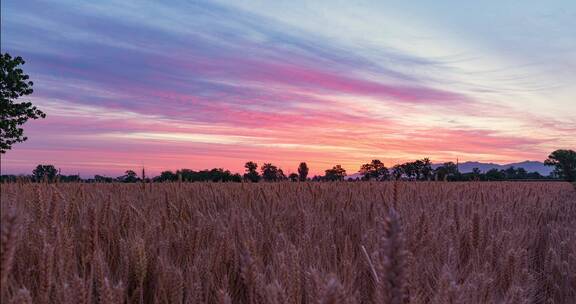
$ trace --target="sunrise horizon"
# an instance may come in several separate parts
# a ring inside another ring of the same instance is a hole
[[[122,303],[321,304],[576,303],[576,153],[576,0],[485,0],[481,1],[305,0],[0,0],[0,303],[85,304]]]
[[[382,161],[386,167],[390,169],[397,165],[421,159],[428,158],[434,166],[439,166],[448,162],[464,164],[469,163],[479,163],[485,165],[490,165],[505,166],[511,164],[516,164],[530,162],[537,162],[543,164],[549,153],[541,159],[523,159],[499,161],[467,159],[458,158],[438,160],[424,155],[412,158],[389,160],[376,156],[352,163],[343,161],[340,162],[327,160],[318,162],[313,162],[305,160],[297,161],[283,161],[264,159],[240,159],[236,162],[230,161],[229,165],[219,165],[215,159],[214,163],[198,161],[204,164],[194,165],[194,162],[182,162],[182,165],[166,166],[161,166],[147,165],[143,162],[135,162],[132,164],[119,164],[112,166],[108,163],[103,163],[99,166],[87,167],[86,162],[80,163],[65,163],[61,165],[57,162],[48,160],[35,163],[23,162],[21,166],[17,164],[12,164],[7,168],[1,168],[1,175],[28,176],[39,165],[52,165],[59,170],[59,173],[65,175],[78,175],[82,178],[92,178],[97,175],[103,176],[114,177],[123,175],[126,171],[131,170],[136,171],[140,175],[143,168],[148,176],[157,176],[161,173],[167,171],[175,172],[182,169],[187,169],[197,171],[216,169],[221,169],[228,170],[232,173],[242,174],[246,173],[245,163],[249,161],[254,162],[260,166],[266,163],[270,163],[283,170],[285,174],[297,173],[298,165],[303,162],[307,164],[310,176],[322,176],[326,170],[331,168],[335,165],[341,165],[346,171],[348,175],[358,174],[362,165],[376,159]],[[4,158],[7,154],[2,154],[0,157]]]
[[[137,2],[3,1],[1,51],[25,59],[23,68],[33,82],[34,93],[20,99],[31,102],[47,114],[46,118],[27,122],[25,135],[29,138],[2,155],[2,174],[27,174],[38,164],[51,164],[68,173],[116,175],[143,167],[155,175],[164,170],[225,168],[241,174],[245,161],[272,163],[291,173],[302,160],[308,163],[315,175],[338,163],[351,172],[373,159],[380,159],[388,166],[427,157],[437,164],[447,161],[474,161],[504,164],[529,160],[542,162],[553,150],[576,148],[575,72],[574,19],[569,17],[573,4],[548,5],[529,2],[521,6],[512,2],[464,4],[450,1],[429,5],[359,2],[355,4],[323,2],[273,4],[255,1],[181,1],[141,5]]]

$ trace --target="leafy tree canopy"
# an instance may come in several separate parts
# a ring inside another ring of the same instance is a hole
[[[389,176],[389,170],[385,167],[384,163],[377,159],[370,161],[370,163],[362,165],[359,171],[364,177],[364,179],[371,180],[371,179],[378,180],[386,180]]]
[[[52,165],[44,165],[40,164],[34,169],[32,173],[36,181],[41,181],[45,180],[52,181],[55,179],[58,174],[58,170]]]
[[[244,175],[244,179],[248,181],[254,182],[258,182],[260,180],[260,176],[258,172],[257,171],[258,167],[257,163],[250,161],[245,164],[246,172]]]
[[[544,164],[548,166],[554,166],[554,173],[559,177],[564,179],[568,181],[576,181],[576,151],[572,150],[565,150],[561,149],[555,151],[551,153],[545,161]]]
[[[119,177],[119,179],[121,182],[128,183],[132,183],[136,182],[140,180],[137,175],[135,171],[131,170],[127,170],[123,176]]]
[[[29,102],[17,102],[17,99],[23,96],[29,95],[33,93],[33,82],[29,80],[29,76],[25,74],[19,66],[26,62],[20,57],[12,58],[9,54],[0,54],[0,153],[4,153],[11,148],[13,144],[27,140],[27,138],[24,134],[22,125],[31,119],[45,118],[45,114],[34,106]]]
[[[282,170],[275,166],[270,163],[266,163],[262,166],[261,170],[262,172],[262,176],[265,181],[278,181],[282,180],[286,178]]]
[[[300,182],[301,181],[306,181],[309,171],[309,169],[306,163],[305,162],[301,162],[298,168],[298,173]]]
[[[438,178],[442,180],[446,179],[450,177],[458,174],[458,168],[456,164],[452,162],[446,162],[441,166],[437,168],[436,167],[435,174],[436,172]]]
[[[291,173],[288,177],[289,180],[293,182],[297,182],[299,179],[299,174],[295,173]]]
[[[335,165],[332,169],[325,170],[325,176],[324,178],[329,181],[339,181],[343,180],[346,175],[346,170],[339,165]]]

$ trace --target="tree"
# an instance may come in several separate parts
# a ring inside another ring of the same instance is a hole
[[[154,177],[153,180],[155,182],[175,181],[177,181],[179,176],[171,171],[164,171],[162,172],[161,172],[160,176]]]
[[[58,170],[52,165],[37,165],[37,166],[33,171],[32,173],[36,181],[41,181],[45,179],[49,181],[53,181],[57,175],[58,174]]]
[[[75,174],[77,175],[58,175],[59,182],[65,182],[63,183],[72,182],[78,182],[82,181],[82,179],[79,174]]]
[[[292,173],[287,177],[291,180],[289,181],[296,182],[299,180],[300,176],[300,175],[296,173]]]
[[[250,161],[246,163],[244,167],[246,168],[247,172],[257,172],[255,171],[259,168],[258,167],[257,163]]]
[[[508,179],[515,179],[516,177],[516,170],[513,165],[510,167],[506,168],[503,172],[507,180]]]
[[[287,178],[282,169],[280,168],[279,167],[277,174],[278,181],[279,180],[286,180]]]
[[[239,173],[235,173],[230,176],[230,181],[233,182],[242,182],[242,177]]]
[[[535,172],[531,172],[527,173],[526,178],[529,179],[542,179],[545,177],[543,176],[538,172],[534,171]]]
[[[424,165],[424,162],[421,160],[417,160],[415,161],[410,163],[414,171],[414,175],[416,176],[416,180],[420,180],[421,178],[422,173]]]
[[[300,182],[301,181],[306,181],[309,171],[309,169],[306,163],[305,162],[301,162],[298,168],[298,173]]]
[[[230,172],[229,170],[225,170],[222,168],[214,168],[210,170],[203,170],[197,173],[197,178],[201,181],[224,182],[237,181],[237,177]]]
[[[257,171],[258,167],[259,166],[255,163],[251,161],[250,161],[245,164],[246,172],[244,175],[244,179],[253,182],[257,182],[260,180],[260,176]]]
[[[429,158],[425,158],[420,161],[419,162],[419,171],[422,176],[423,179],[425,180],[429,180],[431,177],[433,171],[432,166],[432,164]]]
[[[398,164],[397,164],[393,166],[392,170],[392,174],[395,180],[397,180],[401,178],[404,173],[404,169],[402,165]]]
[[[439,179],[446,179],[450,177],[458,174],[458,170],[457,165],[452,162],[446,162],[441,166],[437,168],[436,168],[435,172],[437,175]]]
[[[418,177],[418,165],[414,162],[408,162],[401,165],[403,173],[410,179],[411,179],[414,177]]]
[[[551,153],[545,161],[544,164],[548,166],[555,166],[554,172],[556,175],[568,181],[576,181],[576,152],[573,150],[565,150],[561,149],[555,151]]]
[[[489,170],[488,170],[485,175],[487,180],[492,181],[504,180],[506,179],[506,175],[504,170],[499,170],[494,168]]]
[[[372,179],[379,180],[386,180],[389,176],[389,172],[388,170],[383,163],[379,160],[376,159],[371,161],[371,163],[365,164],[362,165],[359,171],[359,173],[363,174],[364,178],[368,180]]]
[[[285,176],[282,170],[278,168],[270,163],[266,163],[261,167],[262,177],[265,181],[277,181],[285,179]]]
[[[341,165],[336,165],[331,169],[325,170],[325,179],[331,181],[339,181],[343,180],[346,175],[346,170],[341,167]]]
[[[528,172],[523,168],[518,168],[515,173],[515,178],[518,179],[527,179],[528,177]]]
[[[94,177],[94,181],[96,182],[103,183],[110,183],[114,181],[115,180],[111,177],[108,177],[99,175],[95,175]]]
[[[136,172],[132,170],[129,170],[125,171],[125,173],[126,174],[118,178],[121,182],[128,183],[133,183],[139,181],[139,179],[137,176]]]
[[[27,140],[23,133],[23,129],[20,127],[30,119],[45,118],[45,114],[34,106],[29,102],[25,102],[17,103],[16,100],[20,97],[33,94],[33,82],[28,80],[29,76],[25,74],[19,66],[26,62],[20,57],[12,58],[9,54],[5,54],[0,54],[0,153],[4,153],[11,148],[13,144]]]
[[[481,179],[482,173],[482,172],[479,168],[475,167],[476,168],[473,168],[471,173],[472,177],[473,180],[477,180]]]
[[[184,169],[186,168],[178,170],[177,169],[176,175],[183,181],[194,181],[196,177],[196,172],[190,169]]]
[[[209,170],[207,169],[199,171],[195,171],[190,169],[182,169],[178,170],[174,173],[170,171],[166,171],[162,172],[160,176],[154,177],[153,181],[157,182],[170,181],[176,181],[181,177],[183,181],[192,182],[205,182],[209,181],[214,182],[242,182],[242,177],[238,174],[232,174],[229,170],[225,170],[222,168],[214,168]]]

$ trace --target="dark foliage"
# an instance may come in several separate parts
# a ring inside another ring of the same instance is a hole
[[[309,169],[306,163],[304,162],[299,163],[298,172],[299,180],[302,181],[306,181],[309,171]]]
[[[37,181],[45,181],[43,180],[51,181],[55,180],[56,177],[58,173],[58,170],[52,165],[38,165],[32,172],[34,180]]]
[[[385,180],[389,179],[389,171],[381,161],[376,159],[371,161],[371,163],[363,164],[359,171],[363,176],[363,180]]]
[[[275,166],[270,163],[265,163],[261,168],[262,177],[265,181],[272,182],[279,181],[287,179],[286,178],[282,170],[276,166]]]
[[[27,138],[24,134],[21,126],[30,119],[44,118],[47,115],[28,102],[17,102],[17,99],[23,96],[29,95],[33,93],[33,82],[29,80],[29,76],[25,74],[19,66],[26,62],[20,57],[12,58],[9,54],[5,54],[0,54],[0,153],[4,153],[11,148],[13,144],[27,140]]]
[[[258,172],[257,173],[258,166],[257,164],[251,161],[250,161],[245,164],[246,172],[243,176],[245,180],[253,182],[257,182],[260,180],[260,176]]]
[[[544,164],[548,166],[555,166],[554,174],[560,178],[564,179],[568,181],[576,181],[576,151],[572,150],[564,150],[560,149],[555,151],[551,153],[545,161]]]
[[[341,167],[341,165],[337,165],[332,168],[327,170],[325,170],[325,173],[324,180],[331,181],[339,181],[343,180],[346,175],[346,170]]]

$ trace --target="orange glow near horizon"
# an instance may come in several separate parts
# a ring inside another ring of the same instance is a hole
[[[361,165],[373,159],[380,159],[388,166],[429,156],[436,163],[447,161],[465,161],[470,160],[503,163],[527,160],[542,160],[547,156],[546,141],[512,136],[502,136],[490,131],[437,128],[420,130],[388,124],[383,127],[341,124],[336,128],[329,127],[334,122],[290,128],[234,128],[230,127],[188,125],[170,120],[154,120],[150,117],[137,117],[129,121],[115,117],[100,117],[90,124],[91,130],[83,130],[84,120],[52,115],[44,121],[33,121],[27,131],[32,140],[16,146],[3,157],[3,172],[29,173],[37,163],[53,164],[62,169],[65,174],[81,173],[84,177],[95,174],[117,176],[129,169],[137,171],[144,166],[149,174],[157,174],[165,170],[174,170],[185,168],[196,170],[222,168],[241,173],[245,161],[254,161],[260,164],[270,162],[279,166],[287,173],[294,172],[301,161],[306,161],[311,170],[310,174],[323,174],[324,170],[339,163],[351,174],[356,173]],[[114,126],[123,130],[110,130],[105,126]],[[66,143],[55,147],[54,142]],[[38,162],[38,155],[42,155],[42,160]],[[102,130],[95,134],[94,130]]]

